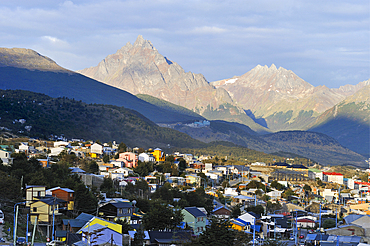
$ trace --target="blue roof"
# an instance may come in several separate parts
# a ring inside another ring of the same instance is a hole
[[[250,223],[243,220],[239,218],[236,218],[235,220],[243,224],[244,224],[244,226],[251,224]]]
[[[358,219],[364,216],[368,216],[366,215],[350,214],[343,218],[345,220],[346,224],[349,224]]]
[[[196,207],[186,207],[188,208],[183,208],[195,217],[206,217],[206,215],[200,210]]]
[[[77,218],[76,216],[76,220],[79,220],[87,222],[93,218],[95,217],[95,216],[85,213],[81,213]]]

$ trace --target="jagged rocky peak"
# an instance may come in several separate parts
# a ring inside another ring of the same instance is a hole
[[[149,40],[145,40],[142,36],[143,35],[139,35],[136,40],[133,46],[136,47],[141,47],[146,48],[153,49],[155,50],[154,46],[152,44]]]

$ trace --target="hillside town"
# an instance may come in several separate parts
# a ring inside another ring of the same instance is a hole
[[[316,163],[310,165],[294,164],[294,159],[287,158],[284,162],[265,163],[259,162],[232,165],[227,162],[228,156],[199,156],[178,152],[166,153],[160,148],[146,149],[138,147],[128,147],[123,143],[104,143],[57,137],[52,142],[35,139],[0,146],[2,189],[0,200],[2,230],[2,241],[16,245],[34,244],[35,240],[52,245],[209,245],[216,232],[229,236],[227,245],[269,245],[283,242],[289,245],[365,245],[370,243],[369,170],[352,168],[342,173]],[[11,178],[18,175],[20,179],[13,185]],[[4,190],[12,190],[20,195],[14,196]]]

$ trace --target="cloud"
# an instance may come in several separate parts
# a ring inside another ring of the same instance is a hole
[[[115,52],[129,41],[134,42],[139,34],[150,40],[160,53],[182,66],[185,70],[204,74],[207,79],[211,81],[243,74],[258,64],[265,65],[275,64],[291,70],[313,85],[324,84],[329,86],[349,82],[354,83],[350,79],[351,75],[361,81],[367,79],[370,75],[367,71],[370,63],[368,58],[370,54],[368,29],[369,25],[369,4],[361,1],[350,2],[343,0],[334,1],[274,0],[249,1],[241,0],[224,1],[220,0],[193,0],[189,1],[169,0],[99,0],[60,1],[38,0],[32,1],[20,0],[18,1],[4,1],[0,7],[0,42],[2,46],[32,48],[46,56],[50,57],[62,66],[75,70],[97,65],[104,57]],[[332,75],[344,70],[346,75],[338,76],[337,83]]]
[[[225,33],[227,31],[226,29],[213,26],[204,26],[200,27],[196,27],[189,32],[189,33],[198,34],[218,34]]]

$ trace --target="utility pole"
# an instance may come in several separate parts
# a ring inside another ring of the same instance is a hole
[[[26,242],[28,245],[28,225],[29,223],[28,222],[29,218],[29,214],[27,214],[27,218],[26,231]]]
[[[16,207],[15,219],[14,222],[15,220],[14,226],[14,230],[13,241],[13,245],[16,246],[16,241],[17,225],[18,210],[18,206],[16,206],[17,204],[15,205]]]
[[[253,218],[253,222],[254,220],[253,225],[253,246],[255,246],[255,226],[256,228],[255,218]]]
[[[36,229],[37,223],[37,216],[35,216],[35,221],[33,229],[33,233],[32,238],[31,246],[34,246],[34,241]]]
[[[53,208],[53,217],[52,224],[53,222],[52,227],[52,240],[54,240],[54,231],[55,217],[55,210],[56,196],[54,197]]]

